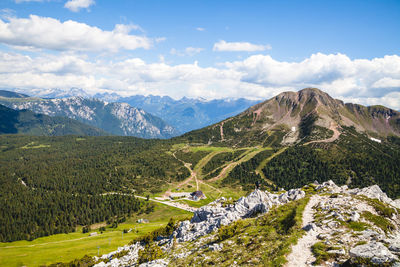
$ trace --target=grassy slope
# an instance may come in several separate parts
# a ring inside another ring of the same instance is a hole
[[[60,234],[39,238],[32,241],[19,241],[7,243],[0,243],[0,266],[39,266],[59,262],[68,262],[77,258],[82,258],[85,254],[93,256],[97,254],[100,245],[100,254],[104,254],[115,250],[120,246],[126,245],[131,240],[136,237],[141,236],[158,228],[166,225],[171,217],[178,219],[190,217],[192,213],[157,203],[154,212],[147,214],[137,215],[129,219],[124,223],[120,224],[117,228],[106,228],[106,232],[101,233],[96,229],[91,232],[97,231],[100,235],[89,238],[89,234],[82,234],[81,228],[78,228],[76,233]],[[147,224],[137,224],[136,221],[139,217],[147,219],[151,222]],[[138,232],[133,231],[122,235],[122,231],[129,228],[138,230]]]
[[[295,244],[304,232],[301,228],[302,214],[309,198],[305,198],[273,209],[268,213],[256,218],[241,220],[228,226],[223,227],[208,241],[207,244],[219,243],[224,245],[221,251],[212,251],[207,248],[200,248],[193,242],[189,242],[185,245],[186,249],[197,248],[195,252],[189,256],[175,261],[174,266],[231,266],[235,264],[239,265],[264,266],[280,266],[286,262],[285,256],[291,251],[291,245]]]

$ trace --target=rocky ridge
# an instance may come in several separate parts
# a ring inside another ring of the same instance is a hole
[[[178,131],[171,126],[167,124],[161,119],[146,112],[144,110],[133,107],[125,103],[110,103],[93,98],[73,97],[57,99],[50,99],[30,98],[29,97],[16,99],[10,98],[0,98],[0,103],[12,109],[21,110],[25,109],[50,116],[60,116],[78,120],[83,123],[102,129],[110,134],[128,136],[133,136],[145,138],[169,138],[178,135]]]
[[[182,243],[196,240],[216,231],[223,225],[227,225],[237,220],[250,217],[260,213],[266,213],[272,206],[285,204],[291,201],[300,199],[305,196],[305,192],[300,189],[292,189],[287,192],[279,194],[275,194],[259,190],[255,190],[246,197],[241,197],[235,204],[226,204],[228,199],[221,198],[211,203],[196,210],[191,220],[181,222],[177,228],[170,237],[162,239],[157,243],[164,251],[168,251],[172,247],[174,242]],[[103,260],[112,258],[112,256],[122,251],[127,250],[128,254],[118,259],[113,259],[107,263],[101,262],[95,266],[135,266],[138,256],[138,252],[145,247],[139,243],[122,247],[121,246],[118,250],[102,256],[95,260],[103,259]],[[169,261],[164,260],[164,264],[158,261],[139,266],[167,266]],[[216,251],[220,250],[219,245],[210,245],[210,249]],[[185,252],[173,256],[178,258],[182,258],[186,256]],[[200,240],[201,244],[207,241],[207,237]]]
[[[201,250],[201,259],[204,263],[212,254],[218,257],[218,253],[223,253],[224,249],[233,250],[238,244],[229,239],[221,242],[216,239],[216,232],[222,227],[244,219],[260,216],[268,216],[268,212],[275,206],[281,206],[302,199],[309,193],[310,200],[308,206],[309,218],[306,222],[303,217],[304,231],[305,235],[299,239],[297,245],[293,246],[292,251],[296,251],[296,246],[301,244],[311,234],[312,238],[304,249],[310,251],[311,257],[298,258],[294,261],[292,255],[287,255],[288,262],[285,266],[308,266],[314,264],[325,266],[337,266],[344,263],[358,264],[395,265],[399,263],[400,249],[400,219],[398,201],[392,201],[377,185],[359,189],[348,189],[346,185],[339,187],[331,181],[320,184],[316,183],[303,189],[293,189],[283,193],[273,193],[256,190],[235,202],[222,198],[215,201],[197,210],[191,220],[180,222],[172,234],[167,237],[159,237],[155,243],[165,252],[163,258],[139,266],[167,266],[196,253]],[[136,243],[120,248],[116,251],[95,259],[100,260],[112,259],[106,263],[100,262],[95,266],[137,266],[138,255],[140,250],[144,249],[144,244]],[[125,250],[129,252],[121,258],[111,259],[115,254]],[[204,248],[211,253],[203,255]],[[314,190],[311,194],[310,187]]]

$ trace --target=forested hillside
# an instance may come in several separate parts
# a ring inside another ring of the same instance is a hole
[[[291,188],[312,182],[317,179],[320,182],[326,181],[330,179],[339,184],[347,184],[351,187],[363,187],[377,184],[391,197],[396,198],[400,198],[400,149],[399,144],[394,143],[400,139],[396,137],[391,137],[388,142],[381,144],[368,139],[367,136],[358,133],[352,128],[347,128],[338,140],[332,143],[316,143],[305,146],[300,145],[288,148],[285,152],[271,160],[263,170],[264,174],[277,185],[286,189]]]
[[[85,225],[103,221],[117,219],[139,211],[148,209],[140,201],[134,198],[133,194],[142,194],[146,192],[156,192],[161,190],[161,186],[167,182],[183,179],[189,175],[188,170],[167,151],[170,147],[170,143],[166,141],[145,140],[136,138],[124,137],[79,137],[75,136],[53,137],[38,137],[3,135],[0,139],[0,241],[7,241],[26,239],[31,239],[46,235],[63,232],[72,232],[77,225]]]

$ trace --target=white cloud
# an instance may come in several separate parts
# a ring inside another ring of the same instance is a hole
[[[182,51],[178,50],[174,48],[173,47],[170,51],[170,54],[180,56],[193,56],[203,51],[205,49],[201,48],[191,47],[187,47]]]
[[[8,53],[0,52],[0,88],[41,89],[47,89],[56,88],[67,89],[74,87],[83,88],[90,93],[113,91],[123,95],[143,94],[166,95],[176,98],[185,96],[190,97],[218,98],[231,97],[245,97],[255,99],[266,99],[285,91],[295,91],[310,86],[320,88],[332,96],[348,102],[353,102],[367,105],[380,104],[399,110],[400,106],[400,71],[400,56],[394,55],[369,60],[363,59],[352,60],[343,54],[315,54],[299,62],[282,62],[265,55],[254,55],[240,61],[227,62],[217,67],[200,67],[197,63],[173,65],[167,64],[161,56],[159,63],[148,63],[138,58],[131,58],[123,60],[106,61],[99,59],[90,59],[79,54],[63,53],[59,55],[43,55],[31,57],[16,53]]]
[[[213,47],[213,51],[217,51],[238,52],[243,51],[250,52],[261,51],[270,50],[272,46],[268,45],[260,45],[254,44],[247,42],[227,42],[223,40],[218,41],[220,42],[215,43]]]
[[[80,9],[86,8],[86,9],[90,7],[90,6],[95,4],[95,1],[93,0],[70,0],[65,3],[64,7],[74,12],[76,12],[80,11]]]
[[[197,27],[196,30],[199,31],[205,31],[205,28],[201,27]]]
[[[30,15],[29,18],[9,18],[5,20],[0,19],[0,42],[12,46],[29,47],[65,51],[107,51],[116,52],[123,49],[128,50],[133,50],[139,48],[149,49],[152,45],[152,40],[144,36],[140,36],[129,34],[132,29],[140,29],[140,27],[135,25],[124,25],[118,24],[113,31],[104,31],[96,27],[70,20],[63,22],[53,18]]]

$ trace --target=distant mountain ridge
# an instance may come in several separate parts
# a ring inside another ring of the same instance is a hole
[[[168,96],[138,95],[124,97],[116,93],[104,93],[88,94],[85,90],[78,88],[72,88],[68,90],[58,89],[48,89],[16,90],[19,92],[23,92],[32,96],[43,98],[62,98],[78,96],[85,98],[96,98],[108,102],[114,102],[127,103],[133,107],[140,108],[151,114],[160,118],[168,124],[174,127],[178,132],[183,133],[196,129],[199,129],[215,123],[227,118],[238,114],[253,105],[260,102],[259,100],[251,100],[243,98],[235,99],[218,99],[210,100],[190,98],[184,97],[178,100],[176,100]]]
[[[0,98],[0,103],[10,108],[21,110],[26,109],[51,116],[61,116],[75,119],[79,121],[102,129],[105,131],[115,135],[133,136],[145,138],[169,138],[180,133],[161,119],[146,112],[144,110],[135,108],[125,103],[109,103],[93,98],[89,99],[81,97],[69,97],[71,98],[53,99],[31,98]]]
[[[11,98],[22,98],[29,97],[28,95],[15,92],[3,90],[0,90],[0,97]]]
[[[52,136],[71,135],[100,136],[109,134],[102,130],[82,123],[72,119],[61,117],[52,117],[41,114],[37,114],[28,110],[21,110],[19,111],[8,108],[0,104],[0,134],[20,134]]]
[[[260,101],[250,100],[242,98],[236,99],[219,99],[211,100],[193,99],[185,97],[179,100],[175,100],[167,96],[155,96],[151,95],[147,96],[139,95],[138,95],[116,99],[116,101],[129,103],[131,105],[145,110],[161,118],[171,125],[177,128],[180,132],[184,133],[192,130],[201,128],[238,114],[253,105]]]

